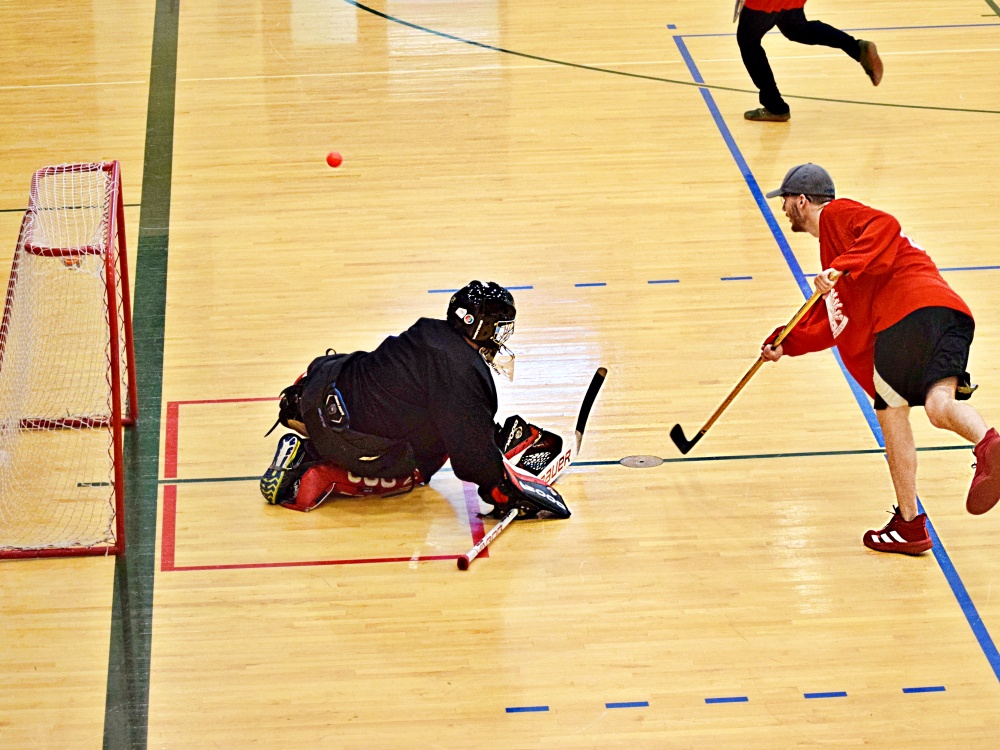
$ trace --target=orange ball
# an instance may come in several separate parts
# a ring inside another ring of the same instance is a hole
[[[335,168],[341,165],[343,158],[341,154],[335,151],[331,151],[331,152],[327,154],[326,159],[327,164],[332,168]]]

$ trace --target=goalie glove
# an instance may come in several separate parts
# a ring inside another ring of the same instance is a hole
[[[504,467],[505,477],[493,488],[480,488],[479,492],[481,499],[494,506],[489,515],[495,518],[503,518],[513,508],[518,509],[518,519],[528,519],[535,518],[542,512],[559,519],[565,519],[571,517],[571,512],[558,491],[535,477],[522,473],[505,462]]]
[[[495,425],[495,442],[497,446],[507,459],[512,461],[520,454],[537,442],[542,434],[542,430],[536,426],[527,422],[518,415],[509,416],[503,426]]]

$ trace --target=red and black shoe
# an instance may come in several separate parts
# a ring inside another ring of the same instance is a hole
[[[995,429],[991,428],[973,450],[976,459],[975,472],[968,495],[966,504],[967,510],[970,514],[979,515],[985,513],[994,507],[1000,499],[1000,436]]]
[[[928,534],[925,526],[926,514],[919,514],[913,520],[908,522],[904,520],[899,511],[898,507],[894,507],[894,513],[888,524],[880,530],[868,530],[863,537],[863,544],[870,549],[877,551],[913,555],[918,555],[932,548],[933,543]]]

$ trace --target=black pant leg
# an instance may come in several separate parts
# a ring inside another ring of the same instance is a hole
[[[778,12],[776,24],[780,32],[791,41],[807,45],[820,45],[840,49],[856,61],[860,61],[860,44],[859,40],[840,30],[820,21],[808,21],[805,16],[803,8]]]
[[[761,43],[763,36],[777,24],[779,14],[763,12],[744,8],[740,15],[737,31],[737,39],[743,62],[754,84],[759,90],[759,102],[769,111],[775,114],[785,114],[789,112],[789,107],[781,97],[765,52]]]

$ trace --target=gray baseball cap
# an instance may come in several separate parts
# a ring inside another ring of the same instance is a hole
[[[766,194],[767,199],[788,195],[810,195],[834,198],[836,194],[834,184],[828,172],[823,168],[815,164],[808,163],[793,167],[786,174],[779,188]]]

